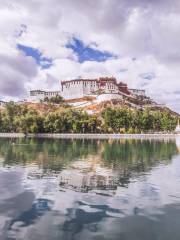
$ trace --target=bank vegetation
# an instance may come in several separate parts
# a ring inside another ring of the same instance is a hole
[[[74,109],[63,102],[62,99],[54,99],[54,101],[46,101],[47,108],[46,111],[41,111],[25,104],[17,104],[13,102],[7,103],[4,109],[0,111],[0,132],[37,133],[143,133],[166,132],[173,132],[177,123],[177,115],[173,114],[168,109],[162,110],[151,110],[147,109],[143,110],[137,110],[124,107],[108,107],[104,109],[98,114],[90,115],[85,111]]]

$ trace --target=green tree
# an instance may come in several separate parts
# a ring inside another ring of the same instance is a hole
[[[59,95],[55,95],[57,96],[54,96],[50,98],[46,97],[44,100],[44,102],[52,103],[55,104],[59,104],[64,103],[64,99]]]

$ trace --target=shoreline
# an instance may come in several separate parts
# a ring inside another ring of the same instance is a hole
[[[93,134],[89,133],[85,134],[81,134],[77,133],[78,134],[70,133],[41,133],[33,134],[15,133],[0,133],[0,138],[39,138],[58,139],[124,139],[122,138],[131,139],[138,139],[161,138],[175,138],[180,137],[180,134],[170,133],[154,133],[134,134]]]

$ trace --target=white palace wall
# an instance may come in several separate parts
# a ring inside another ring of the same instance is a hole
[[[66,84],[62,86],[61,93],[61,94],[64,99],[68,99],[79,98],[83,97],[83,87],[82,83],[77,84],[67,83]]]
[[[103,86],[99,86],[98,82],[95,80],[75,80],[73,81],[69,81],[62,83],[62,85],[61,94],[64,99],[68,99],[79,98],[83,97],[87,95],[97,94],[98,89],[99,90],[101,90],[105,93],[110,94],[115,94],[119,92],[118,89],[118,87],[113,83],[104,83],[104,85]]]
[[[29,101],[32,102],[40,102],[40,101],[45,99],[47,97],[49,98],[54,97],[58,95],[61,95],[60,91],[50,91],[46,92],[48,91],[34,90],[36,91],[30,91]]]
[[[82,81],[74,80],[76,81],[68,82],[62,85],[61,94],[64,99],[69,99],[85,97],[83,96],[87,95],[94,93],[93,92],[98,90],[98,87],[96,81]]]

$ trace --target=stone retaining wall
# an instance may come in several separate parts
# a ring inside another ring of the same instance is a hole
[[[0,133],[0,138],[21,138],[25,137],[32,138],[56,138],[63,139],[67,138],[72,139],[118,139],[127,138],[134,139],[141,138],[145,139],[154,138],[173,138],[180,137],[180,134],[169,133],[167,134],[74,134],[66,133],[54,134],[46,133],[32,134],[14,133]]]

